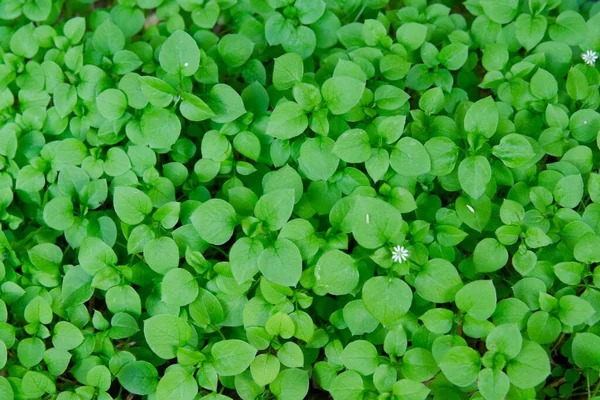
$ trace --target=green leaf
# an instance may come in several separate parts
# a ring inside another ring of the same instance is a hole
[[[490,139],[496,131],[499,120],[499,115],[497,106],[491,96],[485,98],[476,102],[470,107],[465,115],[464,126],[465,131],[471,133],[478,133]]]
[[[418,274],[415,281],[415,288],[418,295],[427,300],[436,303],[445,303],[454,301],[455,295],[463,286],[462,281],[456,269],[452,264],[445,260],[439,258],[430,260],[426,263]]]
[[[290,139],[302,134],[308,126],[308,119],[304,110],[296,103],[291,101],[289,102],[285,102],[277,106],[270,117],[269,120],[266,133],[269,135],[279,139]]]
[[[285,18],[278,12],[272,14],[267,20],[265,24],[265,37],[270,46],[280,45],[283,41],[287,41],[291,35],[294,29],[294,24],[290,21]]]
[[[287,342],[277,351],[277,357],[281,362],[284,365],[291,368],[300,367],[304,366],[304,355],[301,348],[293,342]],[[293,323],[292,326],[293,329]]]
[[[274,356],[270,354],[259,354],[252,362],[250,366],[250,370],[253,378],[255,382],[261,386],[265,386],[274,381],[279,373],[280,369],[280,363],[278,359]]]
[[[365,376],[372,375],[379,364],[377,350],[372,344],[364,340],[357,340],[348,344],[344,349],[341,355],[342,361],[344,365],[347,369],[355,371]]]
[[[430,350],[415,347],[410,349],[403,355],[402,374],[409,379],[416,381],[425,381],[431,379],[440,370]]]
[[[294,324],[292,320],[289,315],[283,312],[279,312],[269,317],[265,325],[265,329],[269,335],[274,336],[279,336],[285,339],[288,339],[292,337],[294,333]]]
[[[258,259],[264,248],[263,244],[258,240],[254,240],[244,237],[236,241],[230,249],[229,258],[230,265],[233,276],[238,283],[242,283],[251,279],[259,270],[258,263]]]
[[[202,28],[209,29],[213,28],[217,21],[220,13],[220,9],[219,4],[215,1],[209,1],[202,7],[198,7],[193,9],[191,16],[194,23]]]
[[[571,326],[579,325],[587,321],[595,312],[594,308],[585,300],[574,295],[567,295],[560,298],[559,303],[559,311],[558,315],[562,323]]]
[[[343,309],[343,318],[353,336],[358,336],[367,333],[371,333],[379,326],[379,322],[368,312],[362,300],[353,300],[346,304]]]
[[[496,306],[496,291],[492,281],[474,281],[467,284],[456,293],[455,303],[458,308],[478,320],[486,320],[494,313]]]
[[[572,208],[576,207],[581,201],[583,194],[583,180],[581,175],[570,175],[561,178],[554,188],[553,194],[557,203],[563,207]]]
[[[557,339],[561,332],[562,328],[561,322],[555,317],[544,311],[539,311],[530,316],[527,322],[527,333],[530,339],[539,344],[548,344],[552,343]]]
[[[350,228],[356,241],[362,246],[366,248],[373,249],[380,247],[392,239],[401,241],[404,237],[398,228],[402,223],[402,215],[396,208],[380,199],[358,196],[351,211],[351,224]]]
[[[504,199],[502,204],[500,208],[500,217],[503,223],[507,225],[520,225],[523,221],[524,216],[525,218],[525,211],[522,205],[514,200]]]
[[[600,365],[600,354],[597,350],[600,345],[600,337],[595,334],[587,332],[583,332],[581,333],[577,333],[574,338],[572,344],[572,354],[576,365],[582,368],[593,368]]]
[[[273,84],[276,89],[282,91],[292,88],[296,83],[300,83],[302,81],[302,77],[304,73],[304,67],[302,59],[300,56],[294,53],[287,53],[275,59],[273,71]]]
[[[321,256],[317,262],[314,272],[316,279],[316,284],[319,289],[327,293],[338,296],[351,293],[357,285],[359,281],[359,273],[354,260],[351,256],[338,250],[331,250]]]
[[[184,346],[192,337],[192,328],[186,321],[180,318],[170,315],[161,314],[152,317],[144,321],[144,335],[150,349],[159,357],[165,359],[171,359],[177,357],[177,349]]]
[[[309,390],[309,375],[305,370],[294,368],[283,370],[281,370],[277,377],[269,386],[270,390],[278,399],[287,400],[300,400],[305,398]]]
[[[129,285],[112,286],[107,292],[105,298],[108,310],[116,314],[116,313],[127,312],[138,317],[141,313],[141,301],[139,296],[135,290]]]
[[[10,50],[16,55],[26,58],[33,58],[39,49],[39,45],[34,36],[34,32],[35,28],[33,23],[21,26],[10,38]]]
[[[561,282],[570,285],[575,285],[579,284],[581,280],[584,267],[582,264],[575,262],[562,262],[554,265],[554,272]]]
[[[302,260],[300,252],[294,243],[286,239],[277,239],[272,245],[265,248],[260,254],[258,261],[258,266],[261,273],[270,281],[276,284],[284,286],[296,286],[302,274]]]
[[[126,74],[131,72],[139,68],[143,63],[139,57],[134,52],[127,50],[122,50],[117,52],[113,58],[114,65],[114,69],[115,73],[120,74]]]
[[[44,208],[43,214],[44,222],[53,229],[63,231],[72,226],[75,221],[73,204],[68,197],[57,197],[48,202]]]
[[[531,79],[530,89],[533,95],[540,99],[547,100],[551,99],[557,94],[558,88],[556,80],[553,75],[549,72],[545,70],[540,68],[536,72]]]
[[[117,215],[122,222],[132,225],[140,224],[144,219],[152,210],[152,203],[149,197],[143,192],[135,188],[120,186],[115,189],[113,199],[115,211]]]
[[[198,97],[192,94],[188,93],[182,93],[181,95],[183,100],[180,105],[180,111],[183,116],[188,120],[197,122],[212,118],[216,116],[216,115],[204,101]]]
[[[273,191],[260,197],[254,209],[255,216],[264,223],[269,230],[274,231],[280,230],[290,218],[294,205],[294,193],[292,189],[282,189]]]
[[[529,14],[520,14],[515,23],[515,31],[518,42],[528,51],[532,50],[543,38],[545,34],[548,22],[546,17],[542,15],[537,15],[533,16]]]
[[[307,25],[313,24],[319,20],[323,14],[326,8],[326,3],[322,0],[318,0],[314,1],[310,0],[297,0],[293,5],[299,10],[299,19],[302,24]]]
[[[465,387],[470,385],[475,382],[479,373],[481,367],[480,356],[475,350],[465,346],[451,347],[443,357],[439,365],[442,371],[448,380],[455,385],[461,387]]]
[[[38,338],[34,337],[35,338],[27,338],[20,341],[17,347],[17,356],[18,360],[24,367],[29,368],[35,366],[42,360],[45,349],[44,343]]]
[[[588,28],[583,17],[578,13],[572,10],[565,10],[556,19],[555,24],[551,25],[548,32],[552,40],[566,43],[570,46],[576,46],[584,40],[588,32]]]
[[[82,268],[91,275],[94,275],[104,268],[115,266],[119,260],[113,249],[100,239],[93,237],[87,237],[82,240],[78,257],[79,262]]]
[[[336,142],[329,138],[320,136],[319,137],[307,139],[302,145],[300,149],[300,156],[299,160],[301,169],[310,180],[328,180],[335,172],[339,164],[339,158],[332,152]]]
[[[53,317],[53,313],[50,304],[40,296],[37,296],[30,301],[27,305],[24,312],[25,320],[30,323],[34,323],[38,322],[45,325],[51,323]]]
[[[211,118],[214,122],[221,123],[226,123],[234,121],[246,112],[246,108],[240,95],[231,87],[225,84],[217,84],[212,87],[207,96],[206,101],[210,109],[217,115]]]
[[[99,112],[108,120],[116,120],[122,117],[127,107],[127,99],[122,91],[115,89],[107,89],[101,93],[96,99]]]
[[[396,32],[396,37],[399,43],[400,43],[409,51],[413,51],[419,48],[425,42],[427,35],[427,26],[417,23],[413,22],[409,22],[401,25]]]
[[[586,78],[584,73],[577,69],[573,67],[568,72],[566,88],[568,94],[572,99],[577,100],[583,100],[587,96],[588,92],[588,82]]]
[[[531,159],[535,156],[535,152],[529,141],[522,135],[517,134],[510,134],[503,137],[498,145],[493,147],[493,154],[501,160],[508,168],[522,168],[526,166]]]
[[[58,84],[54,90],[53,97],[53,102],[57,111],[59,115],[63,118],[69,115],[73,110],[77,103],[77,93],[75,87],[66,83]]]
[[[508,262],[508,253],[505,247],[495,239],[491,238],[487,238],[480,241],[475,248],[473,255],[473,262],[477,271],[487,273],[496,271],[502,268]]]
[[[374,182],[378,182],[382,179],[389,168],[389,154],[386,150],[382,149],[373,149],[370,157],[365,163],[365,168],[371,178]]]
[[[412,303],[413,296],[410,287],[404,282],[396,278],[374,277],[366,282],[363,287],[362,299],[368,311],[379,321],[385,326],[395,322],[407,313]]]
[[[468,56],[468,48],[465,44],[459,43],[453,43],[443,47],[438,56],[438,60],[449,70],[458,70],[464,65],[467,60]]]
[[[202,325],[218,324],[222,322],[224,318],[224,312],[223,307],[216,297],[211,293],[203,288],[199,288],[199,293],[197,297],[189,306],[190,315],[195,322]]]
[[[46,20],[49,16],[52,9],[52,4],[51,0],[36,0],[32,2],[23,5],[23,13],[29,20],[34,21],[41,21]]]
[[[335,115],[346,113],[356,105],[357,105],[361,98],[365,87],[365,83],[357,79],[346,76],[336,76],[325,81],[321,89],[322,95],[327,104],[328,109]]]
[[[361,163],[367,161],[371,156],[371,151],[370,140],[367,132],[361,129],[352,129],[343,133],[337,140],[333,149],[333,153],[339,157],[343,161],[350,163]]]
[[[198,283],[192,274],[186,270],[181,268],[175,268],[168,271],[163,278],[161,285],[161,295],[162,299],[165,303],[177,306],[184,306],[194,301],[198,295]]]
[[[486,346],[488,350],[502,354],[508,359],[515,358],[521,350],[522,346],[522,337],[519,328],[516,324],[504,324],[496,327],[490,332],[486,338]]]
[[[218,52],[225,64],[234,68],[241,67],[252,55],[254,47],[254,43],[244,35],[238,34],[229,34],[222,37],[218,45]]]
[[[600,127],[600,114],[592,110],[578,110],[571,116],[569,126],[572,136],[577,140],[583,143],[589,142],[597,138],[597,132]]]
[[[407,176],[418,176],[428,173],[431,169],[431,160],[424,146],[418,141],[413,138],[406,137],[401,139],[397,142],[395,147],[392,151],[390,159],[390,165],[399,174]]]
[[[165,109],[154,109],[144,113],[141,119],[140,124],[141,132],[146,142],[150,148],[157,149],[170,149],[173,144],[177,141],[181,132],[181,123],[174,113]]]
[[[121,30],[108,18],[94,31],[92,40],[95,50],[106,57],[114,54],[123,49],[125,45],[125,38]]]
[[[177,30],[171,34],[167,40],[162,44],[159,56],[160,65],[167,73],[176,75],[187,76],[193,75],[198,69],[200,60],[200,51],[194,39],[187,33],[181,30]]]
[[[241,340],[234,339],[220,341],[214,344],[211,349],[211,353],[216,371],[220,376],[233,376],[244,372],[251,364],[256,354],[256,349],[249,344]]]
[[[509,391],[510,387],[510,380],[506,374],[502,371],[495,370],[490,368],[485,368],[479,373],[477,381],[478,388],[482,396],[487,400],[501,400],[505,398]]]
[[[56,391],[56,386],[54,382],[47,375],[40,372],[31,371],[27,371],[24,375],[21,382],[23,393],[27,398],[33,398],[40,397],[46,394],[54,394]]]
[[[375,94],[374,99],[377,106],[381,109],[391,111],[396,110],[403,106],[408,100],[411,97],[403,90],[391,85],[384,85],[379,87],[375,90]]]
[[[393,394],[399,398],[410,400],[425,400],[429,394],[431,390],[426,386],[423,383],[408,379],[402,379],[395,383],[393,387]]]
[[[60,267],[63,256],[62,250],[56,245],[49,243],[42,243],[35,246],[28,250],[27,252],[29,259],[35,268],[44,272],[50,273],[56,270]]]
[[[161,79],[149,76],[139,76],[138,79],[140,89],[147,102],[158,108],[163,108],[168,106],[173,100],[176,91],[167,83]]]
[[[442,109],[445,101],[443,92],[441,88],[437,88],[428,89],[423,95],[419,101],[419,106],[422,110],[428,114],[435,114],[439,113]]]
[[[231,237],[237,221],[235,210],[230,204],[223,200],[219,199],[210,199],[196,208],[190,219],[194,227],[203,240],[211,244],[220,245],[228,241]]]
[[[155,367],[151,364],[145,361],[135,361],[124,365],[119,371],[117,377],[120,383],[128,392],[139,395],[146,395],[154,392],[158,384],[158,373]]]
[[[167,369],[167,370],[160,380],[156,388],[156,396],[159,398],[167,398],[175,400],[185,400],[195,398],[198,392],[198,385],[192,374],[186,369],[177,364],[176,364]]]
[[[458,178],[462,189],[472,198],[477,199],[481,197],[485,192],[486,186],[490,181],[492,177],[492,172],[488,160],[481,156],[472,156],[461,161],[458,170]]]
[[[482,0],[480,3],[486,15],[493,21],[502,24],[506,24],[512,21],[517,14],[519,6],[518,0]]]
[[[529,341],[524,341],[522,349],[518,356],[509,362],[507,368],[507,374],[512,384],[517,387],[523,389],[532,388],[545,381],[546,377],[550,374],[550,363],[547,355],[545,351],[539,344]]]
[[[72,324],[66,321],[59,321],[55,326],[53,331],[52,342],[53,346],[58,349],[68,351],[73,349],[79,346],[84,340],[84,336],[78,328]]]
[[[422,315],[418,318],[422,321],[429,331],[439,334],[444,334],[449,332],[453,324],[454,320],[454,314],[451,310],[440,308],[435,308],[427,311]]]

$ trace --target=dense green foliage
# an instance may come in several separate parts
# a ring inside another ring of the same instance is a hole
[[[600,399],[600,159],[600,73],[595,63],[600,47],[600,3],[578,0],[285,0],[0,0],[0,399],[123,400],[323,399],[472,400]]]

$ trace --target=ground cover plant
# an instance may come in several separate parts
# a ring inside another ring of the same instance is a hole
[[[57,400],[332,399],[463,400],[600,399],[600,173],[599,71],[596,63],[600,46],[600,2],[573,0],[470,0],[466,1],[384,0],[0,0],[0,398]]]

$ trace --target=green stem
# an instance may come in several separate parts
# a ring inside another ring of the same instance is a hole
[[[226,338],[222,332],[221,329],[216,329],[216,330],[222,338],[224,340],[226,340]],[[213,325],[213,327],[217,328],[217,326]]]
[[[596,385],[596,386],[590,398],[591,398],[595,397],[598,392],[600,388],[600,380]]]
[[[217,246],[212,246],[212,249],[216,250],[222,254],[226,257],[228,258],[229,256],[226,252],[219,247]]]
[[[563,332],[562,332],[552,348],[551,349],[551,353],[553,353],[558,347],[561,343],[563,338],[564,338],[565,333]]]

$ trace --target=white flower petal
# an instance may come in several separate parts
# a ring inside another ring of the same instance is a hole
[[[392,254],[392,261],[397,262],[401,263],[405,261],[409,258],[409,251],[404,246],[398,245],[393,248],[391,252]]]
[[[596,51],[589,50],[584,53],[581,56],[585,63],[591,66],[594,66],[598,58],[598,53],[594,52]]]

